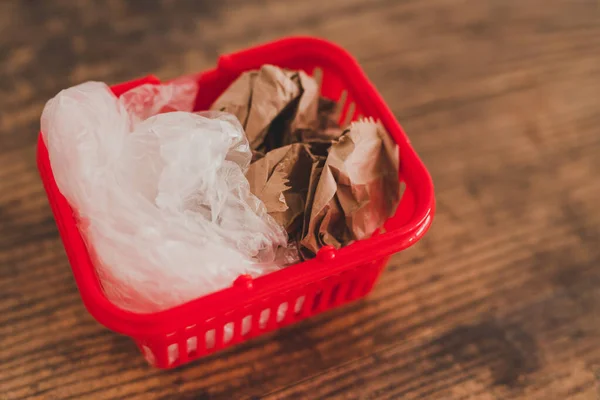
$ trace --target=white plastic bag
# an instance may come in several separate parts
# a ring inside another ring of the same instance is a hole
[[[286,233],[267,213],[261,201],[251,194],[244,174],[251,160],[251,153],[241,125],[233,115],[215,112],[191,113],[197,89],[184,82],[171,85],[142,85],[117,99],[104,83],[88,82],[62,91],[47,103],[40,121],[57,185],[77,214],[81,228],[107,297],[119,307],[138,312],[151,312],[171,307],[230,285],[241,274],[259,275],[291,262]]]

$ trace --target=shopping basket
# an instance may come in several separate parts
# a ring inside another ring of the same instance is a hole
[[[399,180],[406,186],[396,214],[387,221],[383,229],[371,238],[359,241],[338,250],[328,247],[321,249],[315,258],[254,279],[241,275],[230,287],[167,310],[146,314],[135,313],[120,309],[107,300],[95,271],[72,209],[59,191],[53,176],[46,147],[40,134],[37,158],[39,171],[82,299],[89,312],[102,324],[114,331],[130,336],[136,343],[150,364],[162,368],[171,368],[363,297],[369,293],[391,255],[409,247],[422,237],[431,224],[435,206],[432,181],[428,172],[411,146],[409,140],[390,110],[354,59],[342,48],[321,39],[295,36],[220,57],[215,68],[192,76],[199,83],[199,94],[196,104],[196,110],[206,109],[242,72],[270,64],[291,69],[301,69],[311,74],[318,68],[322,77],[321,91],[324,96],[345,102],[341,120],[351,120],[363,116],[379,119],[400,147],[400,163]],[[160,83],[156,77],[150,76],[111,87],[116,96],[143,83]]]

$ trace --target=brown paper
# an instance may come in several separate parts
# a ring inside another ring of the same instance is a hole
[[[297,77],[297,81],[301,90],[301,94],[293,120],[290,125],[290,131],[292,132],[300,130],[316,130],[318,127],[318,119],[320,92],[320,88],[315,80],[302,71],[299,71]]]
[[[315,79],[314,79],[302,71],[298,71],[292,78],[297,84],[300,91],[299,97],[287,105],[272,123],[266,136],[263,148],[266,151],[286,145],[294,143],[302,143],[308,141],[302,139],[303,132],[312,132],[318,129],[320,123],[319,118],[320,105],[319,86]]]
[[[351,241],[368,237],[395,213],[400,197],[400,190],[398,177],[399,163],[398,149],[381,124],[368,120],[353,123],[344,133],[338,142],[334,143],[331,148],[317,186],[307,228],[300,243],[303,248],[302,254],[311,253],[316,254],[319,248],[325,245],[331,245],[338,248],[347,244]]]
[[[252,163],[253,163],[261,159],[265,156],[265,153],[255,150],[251,150],[252,155],[251,162]]]
[[[251,192],[259,198],[265,204],[268,213],[290,233],[300,230],[309,186],[311,168],[314,158],[305,144],[296,143],[273,150],[265,154],[263,158],[251,164],[246,175],[250,185]]]
[[[328,143],[339,138],[343,131],[338,124],[340,110],[335,101],[320,97],[319,83],[312,77],[301,71],[292,71],[265,64],[260,70],[243,73],[212,105],[211,109],[232,113],[236,116],[244,128],[252,150],[258,150],[261,154],[291,143],[318,141]]]
[[[274,119],[291,103],[300,96],[301,90],[298,83],[297,72],[286,70],[270,65],[264,65],[260,70],[243,73],[212,105],[210,109],[228,112],[234,114],[243,126],[252,149],[257,149],[263,142],[270,126]]]
[[[253,153],[252,162],[246,175],[249,181],[251,190],[265,205],[269,214],[288,231],[290,242],[297,243],[300,254],[305,258],[313,257],[322,246],[331,245],[338,248],[371,235],[395,212],[400,197],[398,175],[399,160],[398,149],[381,124],[368,120],[354,123],[344,131],[339,124],[341,112],[346,102],[347,92],[343,92],[338,102],[320,97],[320,81],[301,71],[290,71],[266,64],[260,70],[243,73],[217,100],[210,109],[233,113],[240,121],[246,132]],[[354,116],[354,103],[348,105],[348,118]]]
[[[244,73],[230,85],[212,105],[209,109],[214,110],[228,112],[236,116],[244,128],[247,121],[250,108],[250,102],[254,85],[259,74],[258,70]]]
[[[290,142],[314,142],[331,144],[333,140],[338,140],[344,131],[340,126],[338,122],[341,110],[339,108],[337,102],[323,97],[316,97],[315,105],[317,105],[315,112],[309,113],[301,113],[299,109],[287,135]],[[296,121],[306,121],[309,117],[313,120],[309,123],[305,122],[299,123]]]

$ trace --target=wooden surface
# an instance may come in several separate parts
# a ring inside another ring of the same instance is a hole
[[[226,1],[6,1],[0,2],[0,394],[0,399],[404,399],[594,399],[599,396],[600,348],[600,4],[595,0],[318,0],[287,2],[280,0]],[[438,212],[432,230],[421,243],[393,259],[372,295],[366,300],[168,373],[148,368],[131,341],[104,329],[89,316],[81,303],[36,170],[34,147],[43,103],[61,89],[89,79],[114,83],[150,73],[169,78],[211,67],[218,55],[287,34],[316,34],[340,43],[355,55],[400,120],[432,174],[436,185]]]

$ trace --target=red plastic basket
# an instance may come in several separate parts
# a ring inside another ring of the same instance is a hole
[[[163,368],[171,368],[360,298],[369,293],[391,255],[412,245],[424,235],[431,223],[435,207],[432,181],[428,172],[412,148],[406,135],[383,100],[354,59],[343,49],[322,39],[299,37],[284,39],[221,57],[216,68],[194,75],[200,85],[196,110],[205,109],[244,71],[258,68],[266,63],[293,69],[301,69],[311,74],[317,66],[323,71],[322,95],[338,100],[344,90],[348,93],[347,104],[354,103],[356,108],[346,106],[344,113],[353,113],[352,118],[362,115],[380,119],[400,147],[401,161],[399,179],[405,183],[406,188],[396,214],[385,224],[385,232],[338,250],[325,248],[313,259],[255,279],[240,276],[230,287],[168,310],[149,314],[137,314],[120,309],[106,299],[76,222],[73,211],[58,189],[50,166],[47,149],[40,136],[38,142],[38,168],[82,299],[89,312],[102,324],[112,330],[132,337],[150,364]],[[118,95],[133,87],[146,83],[160,83],[156,77],[151,76],[114,86],[113,91]]]

